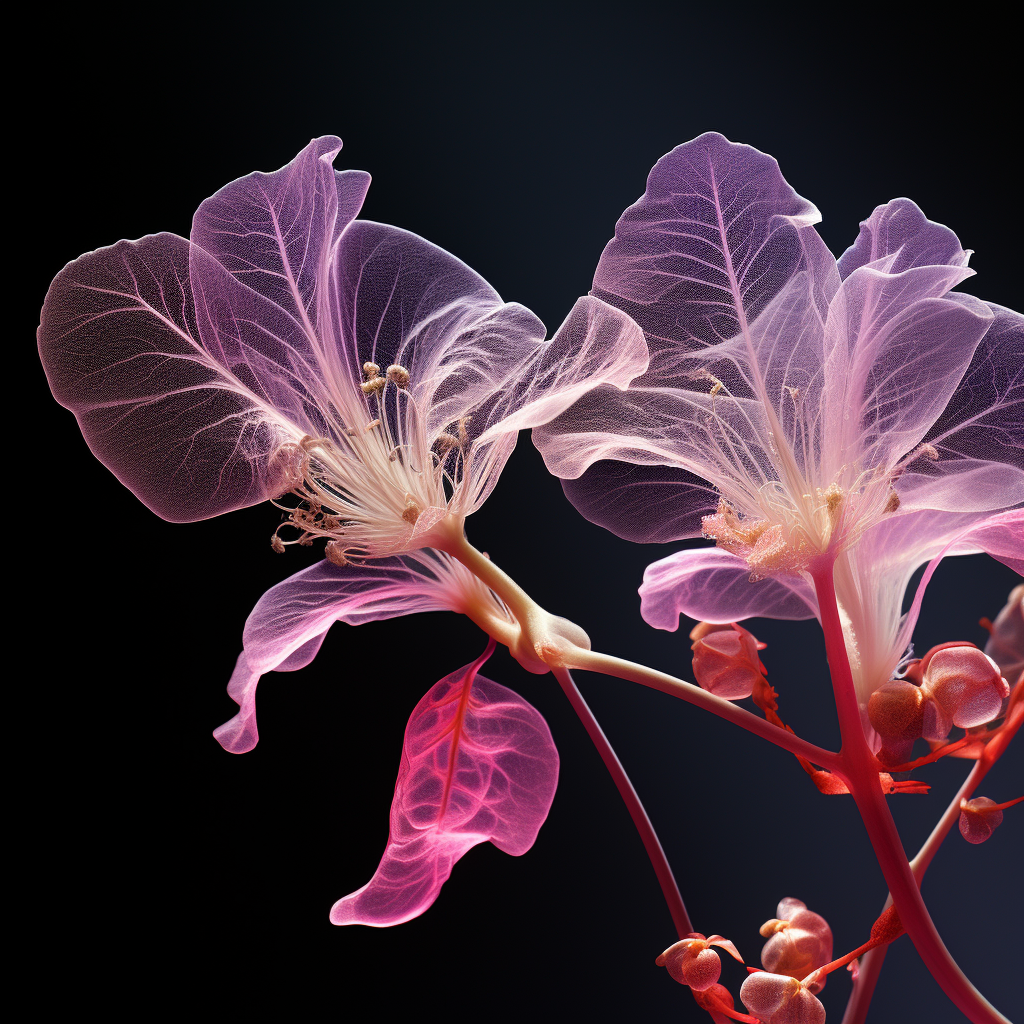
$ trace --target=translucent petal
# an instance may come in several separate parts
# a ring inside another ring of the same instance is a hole
[[[312,660],[331,625],[338,620],[352,625],[425,611],[459,609],[468,585],[467,573],[445,556],[423,553],[418,557],[392,557],[361,565],[336,566],[325,560],[272,587],[262,596],[247,619],[243,633],[243,650],[228,686],[228,693],[240,707],[239,713],[213,733],[226,750],[240,754],[252,749],[258,741],[255,704],[256,687],[264,674],[272,670],[287,671],[302,668]]]
[[[642,615],[649,624],[657,628],[673,631],[678,628],[680,614],[699,621],[726,623],[757,616],[785,619],[803,619],[817,616],[817,606],[812,586],[800,577],[792,576],[763,579],[751,584],[749,567],[743,559],[717,547],[712,547],[678,552],[648,566],[640,590]]]

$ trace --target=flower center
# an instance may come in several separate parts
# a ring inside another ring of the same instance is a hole
[[[375,363],[363,364],[362,399],[352,396],[344,424],[336,424],[333,437],[304,436],[299,442],[283,444],[273,455],[271,470],[282,478],[279,495],[291,493],[300,500],[295,509],[276,502],[288,515],[271,539],[274,550],[282,552],[288,544],[309,545],[318,536],[327,539],[325,554],[334,564],[345,565],[349,560],[377,557],[424,546],[421,537],[456,505],[469,447],[465,416],[454,428],[455,433],[443,432],[432,438],[426,437],[423,418],[409,389],[411,375],[403,366],[391,365],[383,376]],[[298,531],[298,537],[285,541],[279,532],[288,526]]]

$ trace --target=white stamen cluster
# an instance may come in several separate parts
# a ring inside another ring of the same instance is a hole
[[[272,467],[282,480],[279,494],[291,493],[300,500],[295,509],[276,502],[288,515],[271,540],[275,552],[291,544],[308,545],[316,538],[326,538],[325,556],[337,566],[353,560],[377,557],[423,546],[416,536],[425,509],[438,510],[430,522],[457,511],[470,447],[465,418],[453,427],[458,436],[444,431],[435,438],[426,437],[423,418],[409,389],[411,378],[406,367],[390,365],[382,376],[378,364],[366,362],[358,395],[347,393],[332,397],[332,404],[342,418],[332,417],[331,437],[304,436],[299,442],[283,444],[274,455]],[[279,532],[288,526],[298,531],[297,537],[285,541]]]

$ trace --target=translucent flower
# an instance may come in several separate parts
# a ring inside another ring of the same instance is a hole
[[[668,153],[652,170],[645,195],[623,214],[596,270],[593,292],[638,321],[652,349],[649,371],[624,393],[598,388],[533,435],[549,469],[562,478],[567,495],[586,517],[635,542],[664,542],[703,536],[717,541],[714,548],[680,552],[649,567],[642,590],[644,616],[653,625],[674,630],[681,613],[703,621],[730,622],[754,615],[801,619],[817,613],[810,572],[831,562],[857,689],[862,701],[892,674],[905,647],[919,606],[901,626],[902,595],[916,567],[940,555],[987,550],[1019,570],[1024,569],[1022,519],[1013,509],[1024,501],[1024,316],[950,290],[972,273],[956,236],[903,198],[877,208],[838,263],[815,232],[818,210],[788,187],[773,158],[711,132]]]
[[[381,618],[425,607],[464,607],[469,587],[482,616],[506,614],[496,599],[448,559],[428,554],[408,562],[394,557],[430,548],[485,501],[516,442],[517,433],[559,413],[597,384],[625,387],[647,364],[646,344],[635,323],[599,298],[582,298],[550,343],[539,320],[522,305],[505,303],[482,278],[450,254],[405,230],[356,219],[370,181],[366,172],[332,170],[340,139],[314,139],[286,168],[236,179],[198,207],[188,239],[164,233],[88,253],[64,268],[46,294],[38,336],[40,354],[55,398],[74,413],[93,453],[153,511],[172,522],[196,521],[269,499],[283,507],[287,521],[271,538],[275,550],[323,538],[329,563],[298,574],[279,591],[292,617],[272,652],[254,638],[266,628],[266,597],[256,609],[231,689],[243,714],[220,738],[233,750],[249,749],[257,736],[248,708],[256,676],[268,667],[296,668],[310,660],[332,618]],[[382,558],[374,567],[349,567]]]

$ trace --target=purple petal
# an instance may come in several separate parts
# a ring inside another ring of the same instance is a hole
[[[642,617],[653,627],[671,631],[678,629],[680,614],[699,621],[726,623],[757,616],[796,620],[816,617],[817,609],[813,588],[800,577],[770,578],[751,583],[750,569],[744,560],[716,546],[678,552],[648,566],[640,589]]]
[[[851,273],[831,303],[826,331],[820,432],[829,442],[822,460],[822,479],[831,479],[843,465],[857,459],[864,466],[890,467],[920,442],[953,395],[993,318],[986,304],[970,296],[945,294],[971,272],[964,267],[915,267],[894,276],[868,264]]]
[[[52,283],[44,303],[38,335],[39,350],[55,399],[75,414],[91,451],[134,493],[161,517],[178,522],[198,520],[257,503],[274,493],[275,481],[267,476],[268,455],[289,435],[289,426],[261,395],[202,344],[189,278],[189,242],[170,234],[159,234],[88,253],[67,266]],[[231,283],[224,270],[205,257],[211,282]]]
[[[651,171],[644,196],[622,215],[599,263],[594,280],[594,293],[626,311],[640,324],[656,349],[668,345],[686,350],[712,345],[744,332],[803,264],[805,248],[799,234],[821,218],[815,206],[796,194],[782,177],[775,159],[750,147],[733,144],[717,133],[707,133],[667,153]]]
[[[272,173],[255,172],[231,182],[201,204],[193,219],[191,241],[209,253],[238,280],[275,304],[304,326],[311,339],[321,332],[331,333],[326,311],[328,265],[332,244],[359,211],[370,182],[370,176],[362,171],[335,172],[331,165],[341,148],[341,140],[330,135],[312,141],[288,165]]]
[[[916,458],[896,486],[904,505],[964,510],[980,500],[989,500],[988,509],[1005,508],[1024,501],[1024,315],[994,304],[987,304],[995,317],[952,397],[923,440],[934,448],[937,459]],[[983,491],[979,474],[987,468]]]
[[[241,706],[238,714],[214,732],[215,739],[229,752],[242,753],[252,749],[258,741],[254,698],[260,678],[268,671],[290,671],[304,667],[312,660],[331,625],[338,620],[352,625],[425,611],[450,610],[460,606],[462,572],[446,557],[423,553],[422,558],[392,557],[361,565],[354,564],[340,568],[325,560],[272,587],[262,596],[247,619],[243,633],[243,650],[227,688],[230,696]]]
[[[330,916],[333,924],[361,924],[382,927],[399,924],[423,913],[435,901],[455,862],[474,846],[488,840],[508,854],[521,855],[532,846],[549,811],[557,783],[559,758],[548,728],[540,713],[514,692],[476,674],[493,648],[493,640],[482,658],[440,680],[419,702],[409,718],[391,812],[389,840],[380,865],[369,883],[334,904]]]
[[[838,260],[839,273],[844,280],[860,267],[889,257],[888,272],[898,274],[912,267],[925,266],[966,267],[970,253],[962,249],[955,233],[945,226],[928,220],[918,206],[909,199],[900,198],[877,207],[869,218],[861,223],[857,240]]]

